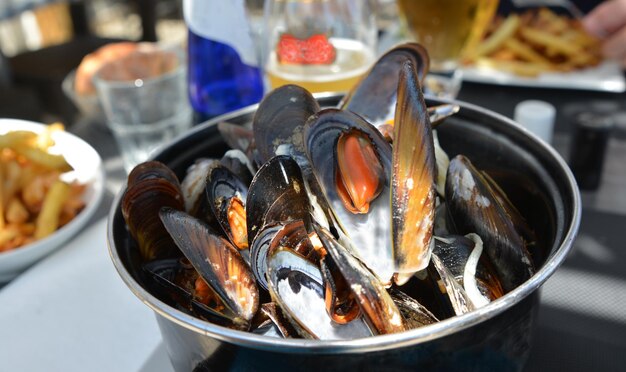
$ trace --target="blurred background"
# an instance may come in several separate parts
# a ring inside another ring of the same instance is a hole
[[[61,121],[67,124],[74,121],[78,112],[61,90],[61,83],[68,73],[79,65],[83,57],[103,45],[115,41],[162,41],[170,43],[184,43],[187,31],[182,16],[182,0],[172,0],[3,0],[0,5],[0,117],[20,118],[44,122]]]
[[[70,124],[77,119],[78,110],[62,92],[61,83],[70,71],[78,66],[84,56],[105,44],[117,41],[154,41],[184,44],[188,34],[182,15],[182,0],[3,0],[0,4],[0,117],[20,118],[45,122],[60,121]],[[398,12],[395,0],[368,0],[375,14],[380,37],[378,51],[387,50],[396,40],[392,37],[385,38],[385,31],[398,27]],[[246,0],[252,21],[262,18],[262,0]],[[584,13],[591,10],[599,1],[581,1],[577,4]],[[505,1],[499,4],[499,13],[508,13],[512,3]]]
[[[84,56],[109,43],[117,41],[157,41],[169,44],[186,44],[187,30],[183,17],[181,0],[4,0],[0,4],[0,117],[20,118],[44,122],[62,121],[67,125],[77,120],[78,111],[67,96],[63,94],[61,86],[64,78],[79,65]],[[377,52],[385,51],[397,42],[398,10],[396,0],[369,0],[370,7],[376,14],[376,22],[380,38]],[[245,0],[254,32],[255,22],[262,18],[262,0]],[[581,11],[585,13],[592,9],[599,1],[580,1],[578,5]],[[499,3],[498,13],[508,13],[512,5],[508,0]]]

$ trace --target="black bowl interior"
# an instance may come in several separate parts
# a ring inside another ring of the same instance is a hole
[[[537,270],[559,248],[564,239],[574,214],[574,196],[570,187],[567,175],[560,165],[545,147],[518,128],[503,121],[501,117],[471,105],[462,107],[460,112],[440,126],[437,131],[442,148],[452,157],[458,154],[465,154],[479,168],[487,171],[501,186],[537,234],[538,238],[534,259]],[[214,123],[207,123],[191,132],[159,153],[155,159],[168,164],[181,180],[189,166],[199,157],[220,157],[228,148],[221,138]],[[150,288],[145,285],[135,244],[127,230],[118,203],[113,214],[112,224],[114,245],[125,268],[140,285],[150,292]],[[244,125],[250,123],[254,110],[227,117],[228,121]],[[322,106],[331,106],[337,104],[338,98],[320,99]]]

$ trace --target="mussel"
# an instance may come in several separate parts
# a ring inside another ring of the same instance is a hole
[[[318,180],[332,210],[329,214],[333,216],[342,236],[342,242],[373,271],[384,284],[390,284],[393,276],[396,284],[402,284],[415,272],[426,267],[432,246],[432,233],[434,221],[436,171],[433,140],[428,116],[415,69],[408,61],[400,72],[394,130],[396,140],[393,149],[376,129],[360,117],[347,111],[332,109],[323,110],[310,118],[306,125],[305,135],[307,152]]]
[[[206,180],[206,198],[218,223],[225,235],[230,241],[234,245],[240,250],[244,250],[248,248],[246,203],[248,188],[236,175],[227,168],[221,165],[213,167]]]
[[[411,61],[415,69],[420,81],[425,77],[429,67],[430,60],[427,52],[421,45],[414,43],[406,43],[397,46],[390,50],[380,57],[374,65],[362,79],[342,100],[339,104],[340,108],[354,112],[377,127],[394,119],[400,77],[398,73],[406,61]]]
[[[394,133],[392,191],[391,195],[393,216],[392,232],[397,284],[405,283],[413,273],[426,267],[432,250],[432,237],[434,225],[436,171],[434,143],[428,114],[415,69],[409,61],[401,67],[396,111]]]
[[[236,149],[241,151],[251,157],[255,149],[254,143],[254,135],[252,130],[243,126],[227,122],[219,122],[217,127],[223,139],[231,149]]]
[[[319,111],[320,107],[310,92],[300,86],[292,85],[286,85],[271,91],[260,103],[253,120],[253,129],[259,158],[263,163],[268,162],[273,156],[288,156],[296,162],[300,170],[304,182],[300,183],[302,189],[309,194],[311,201],[311,207],[318,220],[328,227],[328,207],[306,152],[304,140],[304,130],[305,124],[309,117]]]
[[[341,271],[340,267],[335,261],[332,255],[328,254],[320,240],[320,244],[323,253],[322,257],[319,261],[320,268],[325,286],[325,295],[326,311],[335,322],[343,324],[347,323],[358,317],[361,313],[358,302],[350,284]]]
[[[417,328],[438,322],[438,319],[424,306],[413,298],[398,289],[392,288],[389,292],[391,297],[401,314],[406,328],[409,329],[413,329]]]
[[[149,288],[175,307],[213,323],[271,337],[322,339],[350,339],[393,333],[424,326],[480,308],[506,294],[534,274],[534,265],[526,247],[537,239],[520,213],[496,182],[461,154],[450,160],[439,144],[433,126],[459,110],[453,103],[427,108],[420,84],[428,69],[428,56],[421,46],[408,42],[384,54],[337,108],[321,109],[310,92],[292,84],[269,93],[259,105],[250,128],[222,122],[217,128],[232,149],[221,159],[204,159],[192,165],[181,185],[173,172],[158,162],[143,163],[130,173],[122,211],[144,262],[142,275]]]
[[[350,287],[353,294],[364,315],[365,319],[376,334],[384,334],[400,332],[405,329],[400,312],[380,281],[357,259],[351,255],[349,251],[339,244],[330,233],[320,226],[315,226],[317,234],[322,242],[323,246],[336,264],[341,274]]]
[[[240,150],[236,149],[228,150],[220,160],[220,164],[228,169],[239,179],[247,186],[249,186],[252,180],[253,176],[256,172],[256,169],[249,158]]]
[[[231,317],[224,314],[224,306],[222,302],[209,287],[185,257],[180,259],[167,259],[150,261],[143,266],[149,288],[158,293],[160,298],[171,303],[179,309],[211,322],[228,327],[234,326]]]
[[[309,239],[309,235],[305,229],[303,221],[298,220],[279,223],[273,223],[264,226],[255,239],[250,250],[250,265],[259,285],[266,290],[268,289],[267,280],[267,257],[280,246],[284,246],[288,247],[304,257],[306,259],[315,264],[319,262],[320,257],[315,248]]]
[[[174,240],[176,244],[215,294],[225,306],[225,316],[229,317],[235,325],[247,329],[259,306],[259,295],[254,275],[235,247],[227,240],[212,231],[207,225],[183,212],[174,210],[170,208],[162,208],[159,214],[163,224]]]
[[[163,225],[157,216],[161,207],[169,207],[180,210],[184,209],[184,202],[180,184],[175,174],[166,166],[160,162],[150,161],[141,164],[134,168],[129,175],[127,188],[122,199],[122,212],[130,233],[137,243],[142,258],[146,261],[178,256],[180,254],[169,234],[164,230]]]
[[[311,216],[310,205],[301,171],[294,159],[285,155],[274,157],[264,164],[257,173],[250,186],[246,203],[247,207],[247,224],[249,245],[253,244],[255,238],[261,229],[265,226],[273,223],[300,220],[307,222]]]
[[[391,211],[390,202],[391,164],[391,147],[374,127],[353,113],[334,109],[326,109],[309,118],[305,132],[308,155],[331,211],[326,213],[336,220],[333,223],[342,237],[341,241],[372,270],[383,283],[389,284],[395,271],[391,247]]]
[[[253,120],[253,129],[255,144],[260,156],[260,160],[264,163],[278,154],[281,147],[285,147],[280,153],[284,155],[289,155],[296,159],[305,156],[303,130],[306,120],[320,109],[319,104],[307,90],[299,86],[293,85],[285,85],[270,92],[260,103]]]
[[[486,257],[481,255],[484,249],[482,240],[477,234],[468,234],[467,236],[451,235],[435,237],[435,247],[433,251],[441,260],[443,264],[465,290],[472,301],[474,307],[480,307],[502,296],[503,292],[500,282],[491,264]]]
[[[259,313],[264,321],[255,328],[252,332],[270,337],[285,338],[293,338],[298,337],[297,331],[291,325],[284,316],[280,307],[275,302],[268,302],[261,305]]]
[[[336,324],[325,310],[323,279],[319,268],[308,260],[291,249],[284,247],[279,247],[268,257],[268,281],[270,292],[274,301],[280,305],[287,317],[300,335],[305,338],[324,339],[350,339],[370,336],[372,333],[362,319],[357,319],[345,324]]]
[[[218,167],[220,163],[217,159],[204,158],[196,160],[187,170],[187,172],[181,184],[181,189],[184,195],[185,207],[186,212],[193,216],[204,220],[210,223],[216,222],[209,204],[206,198],[206,179],[213,168]]]
[[[468,158],[462,155],[458,155],[450,161],[446,184],[446,201],[451,224],[456,232],[462,234],[475,233],[481,237],[487,254],[494,266],[500,280],[505,293],[511,291],[533,275],[534,267],[525,242],[516,229],[505,209],[495,195],[490,185],[473,165]]]

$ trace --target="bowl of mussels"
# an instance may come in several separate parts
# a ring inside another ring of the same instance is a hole
[[[529,353],[540,288],[564,260],[577,232],[580,219],[580,194],[567,165],[554,150],[509,119],[468,103],[425,98],[419,86],[428,69],[428,55],[420,45],[408,42],[385,53],[349,94],[327,94],[314,97],[300,86],[288,85],[268,93],[260,103],[195,127],[160,150],[151,160],[136,167],[129,175],[127,185],[117,197],[109,215],[108,238],[111,257],[122,279],[139,299],[154,310],[171,362],[177,371],[246,370],[343,370],[354,368],[369,370],[521,370]]]

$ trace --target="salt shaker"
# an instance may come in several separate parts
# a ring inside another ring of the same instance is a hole
[[[528,100],[520,102],[516,105],[514,113],[514,120],[533,133],[547,143],[551,143],[553,135],[554,122],[556,114],[556,110],[554,106],[547,102],[538,100]]]
[[[575,129],[570,147],[569,165],[578,183],[580,189],[585,190],[594,190],[598,188],[600,184],[602,171],[609,138],[615,122],[611,116],[590,112],[584,112],[579,114],[575,118]]]

